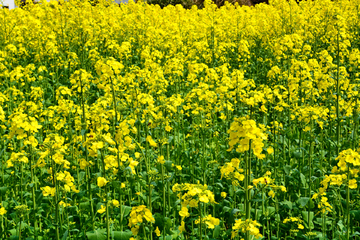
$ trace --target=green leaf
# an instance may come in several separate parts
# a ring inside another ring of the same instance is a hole
[[[322,233],[318,233],[316,237],[320,240],[323,240],[327,239],[325,235],[324,237]]]
[[[232,209],[230,213],[230,218],[229,219],[231,223],[235,222],[235,220],[236,216],[235,216],[238,212],[242,212],[238,209]]]
[[[123,219],[128,216],[131,211],[132,207],[123,205],[122,208]]]
[[[62,239],[62,240],[66,240],[68,235],[69,230],[66,230],[66,231],[63,236]]]
[[[301,151],[297,151],[299,152],[295,152],[293,153],[295,158],[299,159],[302,158],[302,154],[303,155]]]
[[[9,230],[9,231],[12,236],[16,236],[17,234],[17,229],[13,229]]]
[[[308,211],[302,211],[302,216],[304,220],[304,221],[307,225],[309,224],[308,215]],[[310,227],[313,228],[314,228],[313,220],[314,216],[314,212],[310,212]]]
[[[345,227],[342,220],[338,220],[340,221],[336,224],[340,227],[340,230],[345,230]]]
[[[165,217],[164,220],[165,220],[165,224],[166,230],[169,230],[172,226],[172,222],[171,218],[167,217]]]
[[[215,226],[213,234],[213,237],[217,239],[220,235],[221,228],[220,225],[216,225],[218,226]]]
[[[83,202],[79,204],[80,208],[80,210],[84,210],[85,211],[89,209],[90,209],[90,203],[88,202]]]
[[[354,210],[350,211],[350,214],[356,219],[360,219],[360,210]]]
[[[0,192],[2,196],[5,196],[6,192],[8,188],[9,187],[0,187]]]
[[[275,207],[267,207],[266,211],[268,212],[268,216],[273,214],[274,212],[275,214],[275,209],[276,211]]]
[[[288,208],[292,210],[293,208],[293,203],[287,200],[281,202],[279,203],[288,207]]]
[[[360,233],[358,231],[354,233],[350,236],[352,238],[356,236],[360,236]]]
[[[172,164],[174,163],[171,161],[165,161],[164,165],[167,171],[173,171]]]
[[[259,219],[262,215],[262,213],[263,215],[262,210],[257,209],[256,214],[256,219]]]
[[[178,230],[173,230],[172,233],[172,237],[173,239],[177,239],[178,235],[179,237],[180,231]]]
[[[129,240],[132,235],[132,232],[130,231],[114,231],[113,234],[113,239],[116,240]]]
[[[300,173],[301,182],[304,187],[306,187],[306,178],[304,174]]]
[[[222,208],[222,213],[230,213],[231,210],[233,210],[229,207],[225,206]]]
[[[104,240],[106,239],[105,235],[106,229],[97,229],[97,230],[89,232],[86,232],[86,236],[87,236],[89,240]]]
[[[289,165],[285,165],[283,168],[286,174],[289,175],[290,173],[290,171],[292,167]]]
[[[79,182],[83,182],[84,179],[86,174],[84,171],[81,171],[79,174]]]
[[[81,135],[84,136],[86,132],[86,130],[84,129],[82,130],[81,131]]]
[[[298,201],[299,204],[301,208],[307,205],[310,199],[309,197],[300,197]]]
[[[113,181],[112,184],[113,187],[117,189],[120,189],[121,187],[121,182],[119,181]]]

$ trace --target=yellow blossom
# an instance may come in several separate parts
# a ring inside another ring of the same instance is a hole
[[[2,216],[6,214],[7,212],[5,208],[3,207],[1,207],[0,210],[0,215]]]
[[[52,188],[48,186],[44,187],[41,188],[43,195],[44,197],[45,195],[45,197],[50,195],[50,196],[54,197],[55,195],[55,188]]]
[[[97,209],[97,213],[100,213],[101,214],[105,212],[106,211],[106,207],[103,205],[101,205],[101,207],[98,211]]]
[[[104,187],[108,182],[104,177],[98,177],[97,180],[97,185],[100,187]]]
[[[159,237],[161,234],[161,233],[158,227],[156,227],[155,231],[154,231],[157,236]]]

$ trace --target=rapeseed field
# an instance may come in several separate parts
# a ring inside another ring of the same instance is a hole
[[[44,2],[10,10],[0,8],[0,239],[55,240],[77,239],[102,240],[249,239],[360,239],[360,194],[359,190],[360,152],[359,138],[360,104],[360,0],[331,0],[295,1],[275,0],[252,7],[226,4],[220,8],[206,0],[202,9],[168,5],[164,8],[139,2],[119,5],[102,0],[95,5],[88,2],[71,0]]]

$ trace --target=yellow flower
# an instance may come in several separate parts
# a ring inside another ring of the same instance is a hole
[[[260,179],[253,179],[253,183],[256,187],[260,181]]]
[[[125,183],[121,183],[121,188],[125,188],[126,187]]]
[[[43,193],[43,197],[44,195],[45,197],[50,195],[50,196],[54,197],[55,195],[55,193],[56,189],[54,188],[52,188],[48,186],[44,187],[41,188],[41,189]]]
[[[226,192],[221,192],[221,197],[226,198],[227,194]]]
[[[182,221],[180,226],[179,227],[180,234],[181,233],[186,231],[185,227],[185,223],[186,222]]]
[[[304,229],[304,226],[302,224],[298,224],[298,228],[300,229]]]
[[[166,131],[169,132],[172,130],[172,126],[171,128],[168,124],[165,128]]]
[[[179,214],[182,218],[183,220],[185,217],[189,217],[190,215],[188,211],[188,208],[186,207],[182,207],[180,212],[179,213]]]
[[[206,203],[210,202],[209,201],[208,197],[206,195],[202,195],[201,197],[200,195],[199,201]]]
[[[88,166],[90,165],[86,160],[82,158],[83,159],[78,160],[80,161],[80,168],[83,170]]]
[[[158,147],[157,146],[156,142],[152,139],[151,135],[148,135],[147,139],[146,137],[146,141],[148,141],[150,145],[150,146],[154,147]]]
[[[163,157],[162,155],[158,157],[157,162],[161,164],[164,164],[165,163],[164,156]]]
[[[308,126],[307,126],[302,130],[305,132],[307,132],[311,130],[312,129]]]
[[[65,207],[71,206],[71,204],[68,204],[62,201],[61,202],[60,200],[59,205]]]
[[[101,205],[101,207],[98,211],[97,209],[97,213],[100,213],[101,214],[105,212],[106,211],[106,207],[103,206],[105,205]]]
[[[116,143],[115,142],[111,137],[110,133],[109,133],[105,135],[103,135],[103,139],[109,144],[111,145],[115,145]]]
[[[155,231],[154,231],[157,236],[159,237],[161,234],[161,233],[158,227],[156,227]]]
[[[148,221],[151,222],[155,222],[155,220],[153,216],[152,215],[152,214],[149,209],[145,208],[144,211],[143,217]]]
[[[349,188],[352,189],[356,189],[357,187],[357,181],[355,179],[351,179],[349,182]]]
[[[189,207],[198,207],[198,201],[194,199],[192,199],[189,203]]]
[[[135,168],[133,168],[139,164],[139,162],[134,160],[131,158],[130,159],[129,167],[131,168],[132,172],[132,174],[136,174]]]
[[[139,152],[135,152],[135,157],[136,159],[140,158],[141,154]]]
[[[207,224],[208,228],[213,229],[215,228],[215,226],[220,224],[220,220],[218,218],[212,217],[211,213],[210,215],[209,215],[204,218],[204,222]]]
[[[6,214],[7,212],[5,208],[3,207],[1,207],[0,210],[0,215],[2,216]]]
[[[103,177],[98,177],[97,180],[97,185],[100,187],[104,187],[107,183],[108,181]]]
[[[136,236],[138,234],[139,230],[139,226],[135,226],[131,228],[131,232],[134,233],[132,234]]]
[[[118,200],[113,199],[112,202],[111,202],[114,207],[118,207],[120,204]]]
[[[271,197],[274,198],[275,196],[275,194],[273,190],[272,190],[267,194]]]
[[[267,152],[268,154],[272,154],[274,151],[273,146],[272,148],[271,146],[267,148]]]

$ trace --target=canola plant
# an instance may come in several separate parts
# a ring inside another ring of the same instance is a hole
[[[95,7],[88,2],[71,0],[43,2],[9,10],[0,8],[0,239],[87,239],[91,240],[192,239],[360,239],[359,175],[360,167],[359,142],[360,0],[331,0],[295,1],[275,0],[252,7],[227,4],[220,8],[206,0],[202,9],[185,9],[179,5],[163,7],[141,3],[116,4],[100,0]]]

